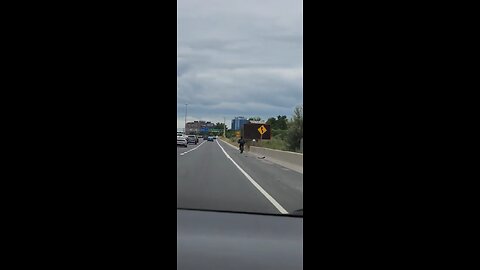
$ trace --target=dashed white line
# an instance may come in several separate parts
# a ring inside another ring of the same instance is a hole
[[[288,211],[287,211],[269,194],[247,173],[229,156],[217,140],[217,143],[222,150],[225,155],[244,175],[264,196],[275,206],[280,213],[284,214],[288,214]]]
[[[180,154],[182,156],[190,152],[195,150],[199,147],[204,143],[206,142],[204,140],[202,143],[194,148]]]

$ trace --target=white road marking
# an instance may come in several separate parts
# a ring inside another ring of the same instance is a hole
[[[226,142],[224,143],[231,147],[237,150],[239,150],[239,149],[238,145],[237,147],[229,143],[222,140],[224,142]]]
[[[284,214],[288,214],[288,211],[287,211],[269,194],[247,173],[229,156],[217,140],[217,143],[222,150],[226,156],[244,175],[271,203],[275,206],[280,213]]]
[[[202,143],[194,148],[180,154],[180,156],[182,156],[190,152],[195,150],[199,147],[204,143],[206,142],[204,140]]]

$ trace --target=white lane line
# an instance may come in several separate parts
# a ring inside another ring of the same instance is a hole
[[[180,154],[180,156],[182,156],[190,152],[195,150],[199,147],[204,143],[206,142],[204,140],[202,143],[194,148]]]
[[[270,195],[247,173],[229,156],[217,140],[217,143],[222,150],[223,152],[226,156],[246,177],[269,201],[275,206],[280,213],[284,214],[288,214],[288,212]]]
[[[222,140],[222,142],[223,142],[227,145],[237,150],[239,150],[239,148],[229,143]]]

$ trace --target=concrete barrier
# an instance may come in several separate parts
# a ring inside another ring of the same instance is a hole
[[[299,153],[272,149],[252,146],[248,147],[246,146],[245,151],[259,157],[261,156],[265,156],[265,159],[285,167],[303,174],[303,153]],[[225,138],[221,138],[222,141],[226,143],[231,147],[238,149],[238,145],[232,142]]]
[[[267,158],[274,160],[291,164],[297,166],[303,167],[303,154],[294,152],[284,151],[266,148],[251,146],[250,148],[250,152],[260,155],[263,155]]]

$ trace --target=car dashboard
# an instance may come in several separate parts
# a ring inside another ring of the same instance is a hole
[[[303,217],[258,214],[195,210],[177,209],[177,269],[181,270],[194,269],[198,270],[208,269],[303,269]]]

